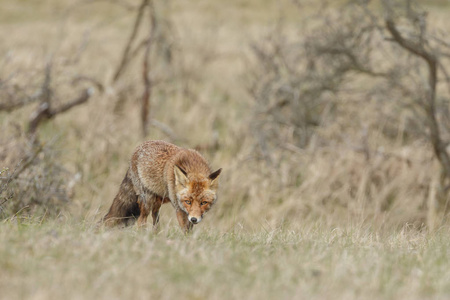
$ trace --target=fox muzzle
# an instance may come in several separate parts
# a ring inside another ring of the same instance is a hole
[[[198,224],[202,219],[202,217],[198,217],[197,219],[197,217],[193,217],[189,216],[188,218],[190,222],[194,224]]]

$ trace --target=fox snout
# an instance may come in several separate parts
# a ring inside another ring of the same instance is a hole
[[[190,216],[188,218],[190,222],[194,224],[198,224],[202,219],[202,217],[198,217]]]

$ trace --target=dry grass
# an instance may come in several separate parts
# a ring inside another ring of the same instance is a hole
[[[448,249],[450,245],[449,232],[444,230],[435,234],[427,234],[408,229],[386,233],[372,231],[360,227],[327,229],[322,223],[311,224],[296,231],[281,229],[253,232],[237,227],[221,232],[203,227],[188,237],[182,236],[177,228],[165,227],[157,236],[146,230],[128,229],[124,230],[98,231],[88,224],[75,224],[67,220],[63,222],[47,222],[42,225],[27,221],[14,220],[1,223],[0,231],[0,286],[2,299],[121,299],[126,298],[149,299],[172,299],[183,297],[198,299],[294,299],[446,299],[450,292],[448,263],[450,259]]]
[[[160,233],[132,228],[108,231],[94,228],[100,217],[105,214],[125,173],[131,152],[142,140],[139,121],[139,98],[142,90],[140,65],[132,64],[121,80],[113,85],[111,80],[129,33],[134,16],[119,6],[103,1],[87,1],[77,5],[70,1],[47,0],[42,2],[2,0],[0,14],[0,39],[9,42],[0,44],[0,80],[13,74],[13,82],[32,93],[41,85],[46,59],[53,53],[55,67],[54,86],[58,103],[72,99],[80,88],[71,84],[70,77],[81,74],[97,78],[105,85],[105,92],[95,94],[88,103],[54,119],[39,129],[40,139],[46,143],[50,159],[64,172],[66,182],[74,182],[70,204],[65,206],[56,218],[44,213],[29,217],[26,209],[0,223],[0,299],[15,299],[173,298],[216,299],[230,298],[255,299],[446,299],[450,296],[449,239],[448,218],[445,213],[448,197],[439,190],[439,168],[427,141],[406,134],[408,113],[393,105],[381,107],[377,101],[366,101],[354,95],[340,99],[333,116],[313,132],[310,145],[301,149],[291,144],[271,151],[276,165],[270,166],[262,158],[249,127],[255,114],[254,103],[248,91],[257,68],[249,42],[261,42],[268,32],[273,31],[279,17],[283,16],[287,39],[302,36],[307,15],[319,11],[314,1],[303,1],[300,10],[289,1],[174,1],[161,6],[161,15],[170,17],[173,27],[173,62],[169,67],[155,57],[154,71],[159,80],[153,92],[151,116],[170,127],[180,138],[176,143],[187,147],[204,146],[219,141],[219,148],[202,151],[215,168],[222,167],[220,200],[191,236],[184,237],[177,228],[173,208],[163,206]],[[0,112],[0,170],[8,166],[12,171],[23,150],[23,135],[29,115],[36,108],[33,104],[10,113]],[[434,0],[430,7],[432,22],[441,28],[448,28],[448,3]],[[171,139],[161,131],[152,127],[147,139]],[[74,57],[87,36],[87,46],[76,63],[67,63]],[[396,122],[383,121],[386,115],[398,115]],[[33,183],[46,184],[33,177]],[[115,104],[124,99],[119,109]]]

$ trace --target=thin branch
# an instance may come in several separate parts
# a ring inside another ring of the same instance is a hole
[[[142,40],[133,50],[130,55],[130,57],[136,57],[143,48],[144,50],[146,46],[149,42],[149,38],[145,38],[147,39]]]
[[[49,102],[42,102],[36,111],[32,113],[29,124],[28,129],[28,134],[33,135],[42,121],[50,119],[61,113],[63,113],[74,107],[84,103],[90,98],[93,93],[93,88],[89,88],[83,90],[79,96],[73,100],[55,109],[51,109]]]
[[[144,91],[142,96],[141,117],[143,136],[147,136],[148,130],[148,120],[150,108],[150,99],[151,95],[152,83],[151,79],[149,75],[150,69],[150,51],[152,43],[155,37],[156,30],[157,24],[155,10],[153,6],[153,2],[150,1],[150,27],[149,35],[146,41],[145,48],[143,63],[142,73],[142,77],[144,85]]]
[[[405,49],[414,54],[421,57],[429,64],[436,64],[436,57],[432,54],[425,50],[422,44],[418,44],[406,39],[401,35],[392,19],[386,19],[386,26],[389,31],[396,42]]]
[[[447,178],[450,178],[450,157],[446,149],[445,143],[443,142],[438,122],[436,116],[435,99],[436,95],[437,73],[438,60],[437,60],[436,56],[424,49],[423,44],[418,44],[404,38],[397,29],[393,20],[388,18],[386,21],[386,27],[396,42],[402,47],[411,53],[424,59],[428,66],[428,85],[427,102],[425,108],[427,115],[430,133],[430,138],[435,154],[439,161]]]
[[[100,93],[103,93],[104,91],[104,87],[102,83],[96,79],[91,77],[79,75],[79,76],[74,77],[73,81],[72,79],[72,84],[77,84],[80,82],[88,82],[92,84],[97,88]]]
[[[94,92],[93,88],[87,88],[82,91],[79,96],[70,102],[63,105],[56,109],[50,111],[50,118],[51,118],[58,114],[63,113],[69,110],[74,107],[82,104],[88,101],[88,99],[92,96]]]
[[[121,61],[118,68],[115,73],[115,74],[113,78],[113,82],[116,82],[120,77],[123,71],[124,71],[128,64],[130,58],[129,54],[131,50],[132,44],[136,37],[139,30],[141,24],[142,18],[145,8],[149,3],[149,0],[143,0],[141,4],[138,9],[138,11],[133,28],[133,29],[130,36],[123,53]]]
[[[42,90],[38,90],[36,93],[30,96],[24,98],[18,101],[11,102],[7,103],[0,103],[0,111],[4,111],[9,112],[13,111],[34,102],[38,101],[42,96],[43,95]]]
[[[17,178],[24,171],[31,165],[36,158],[42,151],[45,145],[44,143],[42,143],[38,144],[38,146],[33,148],[33,152],[28,157],[22,165],[20,161],[13,173],[9,178],[8,180],[9,182]]]

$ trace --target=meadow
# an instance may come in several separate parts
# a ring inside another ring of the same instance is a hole
[[[450,239],[448,229],[433,234],[422,233],[407,228],[396,232],[382,233],[363,228],[339,229],[325,229],[321,223],[307,225],[297,230],[273,229],[250,231],[237,227],[227,230],[207,229],[199,226],[191,236],[185,236],[173,226],[156,234],[150,231],[133,228],[118,230],[99,231],[88,224],[72,223],[68,220],[61,223],[3,223],[1,227],[0,262],[2,267],[0,285],[2,299],[117,299],[126,298],[149,299],[172,299],[182,297],[197,299],[275,299],[447,299],[450,292],[448,263]]]
[[[159,299],[189,298],[200,299],[444,299],[450,298],[450,236],[448,182],[430,139],[426,109],[420,106],[426,71],[426,64],[392,44],[388,31],[375,27],[374,34],[361,31],[371,26],[354,26],[354,20],[368,23],[383,12],[375,0],[369,7],[371,15],[344,11],[346,2],[241,0],[219,1],[151,1],[155,14],[145,13],[132,45],[132,57],[117,77],[119,67],[142,1],[58,1],[0,0],[0,168],[0,299],[116,299],[120,298]],[[187,237],[180,231],[171,205],[162,206],[160,231],[135,227],[107,229],[97,225],[117,193],[135,146],[148,139],[160,139],[200,151],[215,169],[221,167],[219,201]],[[447,47],[450,7],[447,1],[418,1],[427,12],[427,29],[434,40],[426,47]],[[444,140],[450,140],[448,75],[439,68],[435,114]],[[151,82],[146,131],[142,127],[143,72]],[[341,45],[350,45],[354,52],[335,53],[346,49],[329,47],[335,37],[345,38],[352,37]],[[32,131],[34,118],[50,103],[51,109]],[[398,28],[408,37],[413,35],[403,18]],[[64,105],[85,96],[86,100],[62,112]],[[146,45],[150,45],[147,72],[143,71]],[[445,50],[440,68],[448,66]]]

